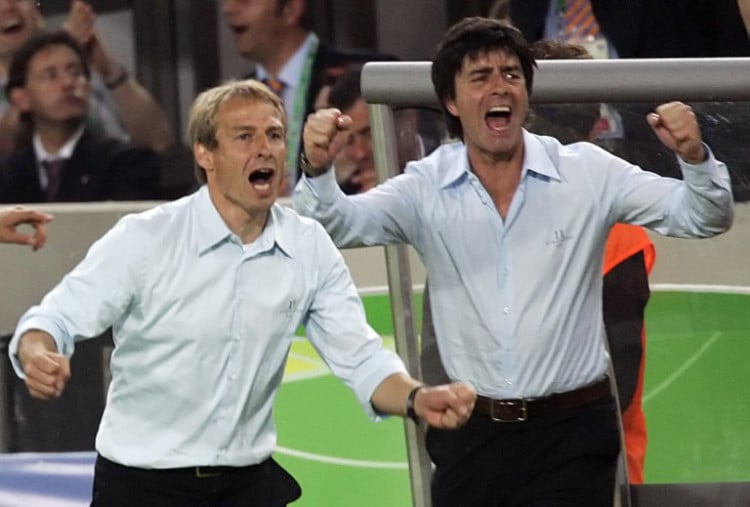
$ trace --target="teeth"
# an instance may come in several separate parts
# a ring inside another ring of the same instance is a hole
[[[494,106],[496,107],[492,107],[489,111],[491,113],[505,113],[509,114],[510,112],[510,107],[508,106]]]
[[[13,20],[15,21],[10,21],[0,24],[0,30],[6,30],[14,28],[20,25],[20,21]]]

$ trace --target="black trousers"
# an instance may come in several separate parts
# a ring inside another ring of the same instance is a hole
[[[209,467],[196,472],[195,468],[161,470],[136,468],[120,465],[97,455],[91,507],[282,507],[302,496],[297,481],[271,458],[257,465],[245,467]]]
[[[620,448],[616,406],[612,398],[587,406],[518,423],[499,423],[477,413],[458,431],[443,431],[429,428],[426,438],[426,445],[435,466],[431,488],[433,507],[611,507],[613,503],[617,459]]]

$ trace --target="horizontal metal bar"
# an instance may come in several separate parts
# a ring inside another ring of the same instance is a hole
[[[616,102],[659,102],[672,100],[695,101],[750,101],[750,58],[692,58],[688,59],[622,59],[600,60],[550,60],[538,61],[531,101],[537,103]],[[362,76],[362,92],[367,102],[374,104],[386,104],[398,107],[437,106],[437,102],[430,78],[431,62],[370,62],[364,66]]]

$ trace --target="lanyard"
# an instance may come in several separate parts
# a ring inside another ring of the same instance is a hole
[[[287,135],[287,175],[290,177],[289,184],[293,187],[296,181],[302,126],[305,120],[306,106],[306,101],[310,84],[313,65],[319,44],[319,38],[313,33],[311,41],[308,49],[299,83],[295,95],[293,103],[292,114],[288,121],[289,129]]]

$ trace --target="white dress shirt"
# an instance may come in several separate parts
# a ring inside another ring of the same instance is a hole
[[[409,242],[418,252],[429,274],[431,307],[441,359],[450,378],[472,383],[480,394],[497,398],[534,397],[572,390],[602,378],[608,368],[602,320],[602,262],[605,242],[611,226],[618,222],[642,225],[662,234],[681,237],[704,237],[727,231],[733,219],[733,201],[727,168],[709,152],[706,162],[692,166],[680,160],[684,181],[663,177],[647,172],[587,142],[563,146],[557,140],[524,132],[525,155],[521,178],[505,220],[500,216],[490,195],[470,168],[466,148],[462,143],[442,146],[422,160],[407,164],[406,171],[365,193],[346,197],[340,190],[331,171],[312,179],[305,177],[295,186],[294,205],[301,213],[321,220],[339,247]]]
[[[369,417],[378,419],[369,401],[375,389],[389,375],[406,370],[396,354],[383,349],[381,340],[366,323],[362,305],[341,254],[320,225],[276,204],[262,233],[252,244],[244,245],[225,225],[204,187],[192,195],[124,218],[92,246],[86,257],[36,306],[24,313],[8,350],[17,374],[24,376],[16,356],[19,337],[30,329],[42,329],[52,335],[61,353],[72,355],[75,342],[97,335],[112,325],[115,346],[111,361],[112,379],[95,446],[102,456],[123,465],[147,468],[223,465],[243,466],[263,461],[274,451],[277,439],[271,410],[297,326],[304,324],[310,340],[334,374],[351,388]]]

